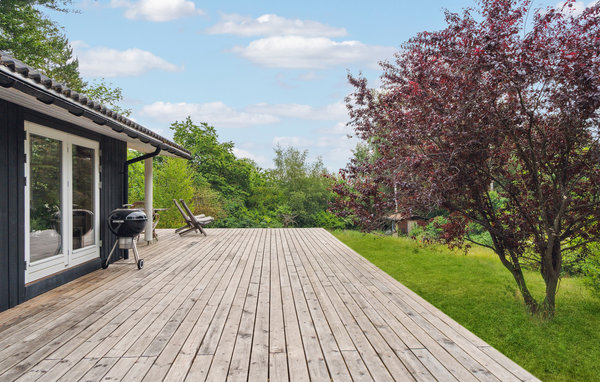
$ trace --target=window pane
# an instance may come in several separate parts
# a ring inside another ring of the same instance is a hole
[[[62,238],[61,233],[62,221],[61,217],[62,205],[62,143],[58,140],[30,134],[30,172],[29,176],[30,186],[30,261],[35,262],[62,253]]]
[[[73,171],[72,175],[73,183],[73,250],[95,244],[94,209],[94,150],[89,148],[73,145],[72,160],[72,165]]]

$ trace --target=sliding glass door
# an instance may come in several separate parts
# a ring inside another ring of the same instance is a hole
[[[26,139],[25,146],[26,154],[25,225],[26,233],[25,244],[26,282],[30,282],[92,259],[99,256],[99,151],[97,142],[85,139],[32,123],[26,122]]]

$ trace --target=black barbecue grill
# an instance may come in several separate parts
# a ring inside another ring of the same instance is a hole
[[[110,258],[115,250],[117,245],[119,245],[119,249],[133,249],[138,269],[142,269],[144,263],[143,259],[139,259],[135,238],[145,229],[147,218],[146,214],[142,210],[136,209],[116,209],[111,212],[107,218],[107,223],[110,231],[118,237],[118,238],[105,262],[102,263],[102,268],[106,269],[109,265]]]

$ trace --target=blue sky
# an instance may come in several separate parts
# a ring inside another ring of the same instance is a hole
[[[164,136],[171,138],[170,123],[190,115],[196,123],[205,122],[216,127],[221,140],[234,141],[236,155],[253,159],[262,167],[272,167],[273,147],[278,144],[309,150],[311,159],[321,155],[328,170],[335,171],[346,164],[356,143],[347,122],[344,98],[352,90],[346,79],[348,71],[356,75],[361,70],[374,85],[379,75],[377,61],[391,58],[400,45],[419,31],[444,28],[443,8],[455,11],[475,5],[475,1],[294,1],[238,1],[216,2],[180,0],[74,0],[74,6],[80,13],[51,14],[65,29],[79,59],[82,74],[87,82],[100,77],[123,89],[125,106],[132,109],[134,120]],[[556,3],[539,0],[533,6],[540,7]]]

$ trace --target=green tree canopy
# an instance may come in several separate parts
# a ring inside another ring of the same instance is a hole
[[[292,216],[294,225],[301,226],[330,226],[329,222],[337,220],[326,211],[332,195],[329,189],[332,180],[326,177],[328,173],[320,157],[313,162],[308,162],[308,150],[301,151],[293,147],[282,148],[278,145],[275,149],[275,168],[270,171],[270,180],[273,185],[273,189],[278,189],[281,196],[280,203],[278,207],[282,220],[289,220]]]
[[[85,85],[79,73],[79,62],[73,55],[73,50],[67,38],[58,25],[42,13],[39,8],[44,7],[57,11],[68,12],[69,0],[1,0],[0,5],[0,50],[7,52],[27,64],[41,70],[50,77],[64,83],[76,91],[81,91]]]
[[[256,171],[256,167],[254,163],[246,159],[237,159],[233,153],[233,142],[219,142],[215,128],[206,123],[196,124],[188,117],[185,121],[172,123],[171,128],[174,132],[174,140],[192,153],[191,163],[197,183],[202,180],[198,176],[208,181],[213,188],[228,198],[245,199],[251,186],[252,173]]]
[[[122,89],[118,87],[113,87],[112,83],[108,82],[103,78],[86,85],[84,92],[95,101],[102,103],[105,106],[125,116],[129,117],[133,113],[131,109],[120,106],[119,103],[123,100]]]

